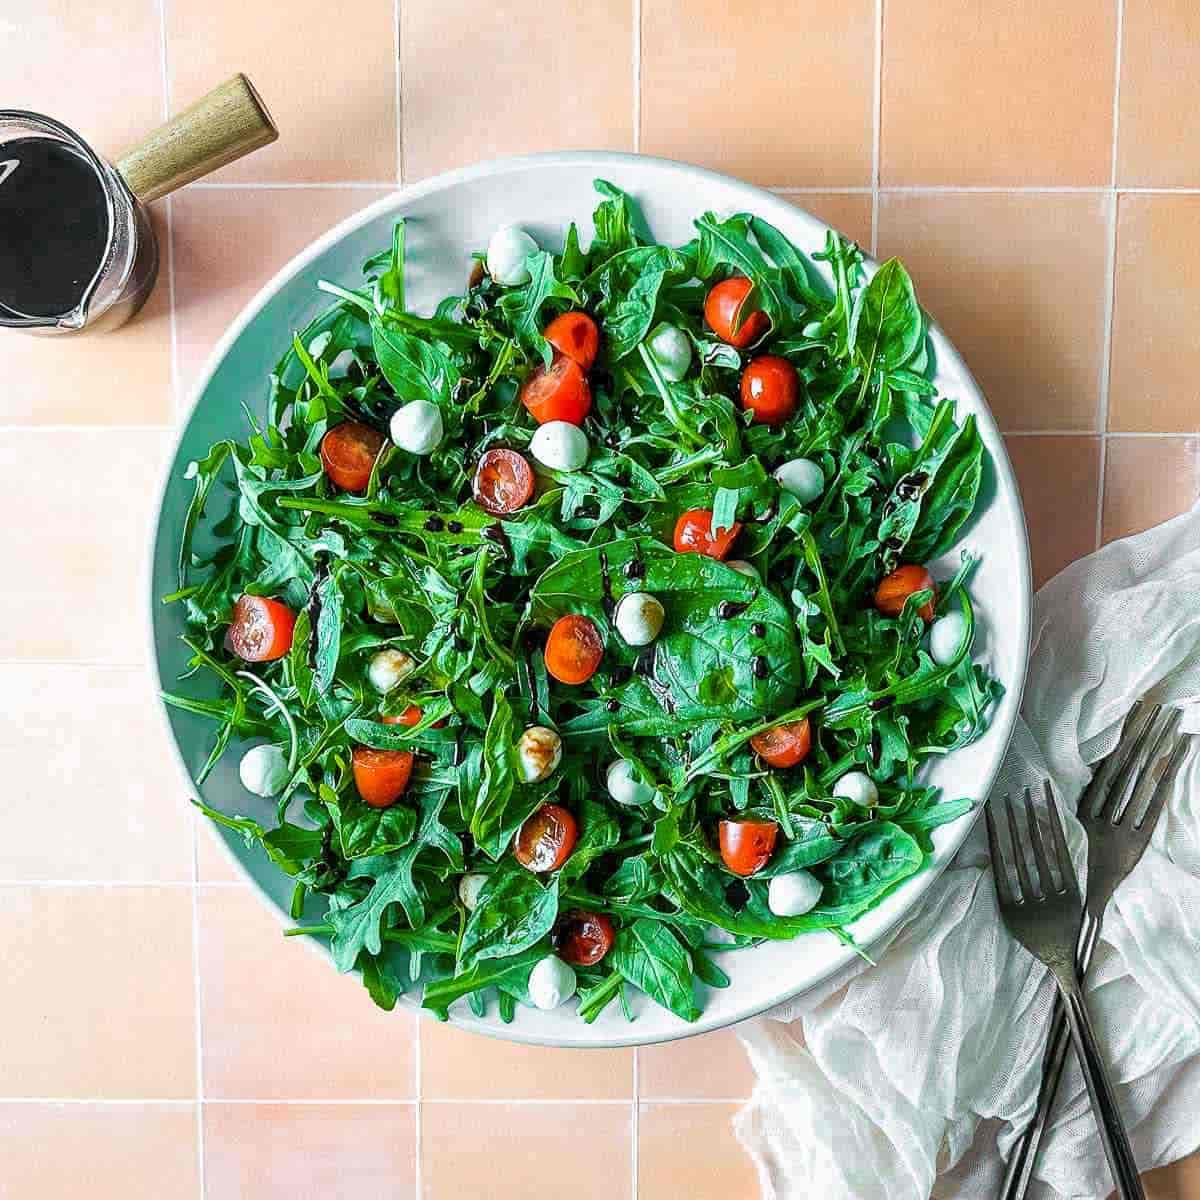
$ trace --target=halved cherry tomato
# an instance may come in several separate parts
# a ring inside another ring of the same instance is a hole
[[[234,605],[232,621],[226,636],[226,646],[242,659],[251,662],[273,661],[286,655],[291,648],[296,617],[286,605],[272,598],[243,594]]]
[[[600,664],[604,649],[603,640],[594,622],[588,617],[577,614],[568,614],[558,619],[552,627],[546,641],[544,656],[547,671],[559,682],[572,685],[582,684],[594,675]]]
[[[795,368],[784,358],[773,355],[761,355],[752,360],[744,372],[741,382],[741,396],[743,408],[754,413],[754,422],[774,426],[782,425],[796,412],[798,398],[798,377]]]
[[[553,937],[559,956],[569,964],[577,966],[591,966],[602,960],[612,946],[615,935],[613,924],[607,916],[582,909],[575,909],[566,913],[557,923]]]
[[[796,765],[806,759],[811,747],[811,729],[808,717],[797,721],[781,724],[763,731],[750,739],[751,748],[772,767],[787,768]]]
[[[909,596],[920,591],[931,590],[934,596],[917,610],[925,622],[932,622],[935,614],[934,604],[937,594],[933,578],[924,566],[916,564],[903,564],[882,579],[877,587],[874,599],[875,607],[884,615],[899,616]]]
[[[690,552],[699,553],[721,560],[726,558],[741,529],[741,524],[736,522],[714,535],[712,528],[712,511],[707,509],[693,509],[685,512],[679,517],[674,529],[673,542],[675,550],[681,553]]]
[[[746,877],[753,875],[767,864],[773,852],[778,832],[778,825],[773,821],[735,820],[721,820],[718,827],[719,847],[724,864],[734,873]]]
[[[400,715],[385,715],[380,718],[381,724],[396,725],[407,727],[413,727],[419,723],[423,714],[422,709],[416,705],[410,703]],[[446,721],[440,720],[433,723],[431,728],[438,729],[445,727]]]
[[[554,804],[544,804],[521,825],[514,842],[514,855],[520,864],[533,872],[542,873],[558,869],[567,860],[575,846],[578,836],[577,822],[569,810]]]
[[[749,346],[763,336],[770,324],[769,319],[763,311],[754,309],[746,313],[741,311],[753,285],[746,277],[736,276],[716,284],[707,294],[704,306],[705,319],[720,339],[740,349]]]
[[[348,420],[333,427],[323,437],[320,446],[320,456],[324,472],[336,486],[346,491],[361,492],[366,490],[374,463],[387,440],[382,433],[358,421]]]
[[[587,313],[580,311],[571,311],[554,318],[543,331],[543,335],[555,349],[576,362],[585,372],[590,370],[595,361],[599,346],[599,331],[595,322]]]
[[[549,369],[541,364],[527,377],[520,390],[520,399],[539,425],[556,419],[580,426],[591,409],[591,393],[582,368],[575,360],[564,354],[556,353]]]
[[[414,761],[414,753],[407,751],[383,750],[357,745],[352,752],[352,766],[355,783],[361,797],[366,804],[375,808],[386,808],[395,803],[404,792],[410,779]]]
[[[492,516],[501,516],[515,512],[527,503],[534,491],[534,475],[529,463],[521,454],[509,449],[498,448],[486,451],[479,460],[473,483],[474,500]]]

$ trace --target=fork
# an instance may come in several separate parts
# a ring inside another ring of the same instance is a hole
[[[1045,787],[1055,871],[1051,867],[1028,787],[1023,791],[1028,832],[1022,837],[1013,805],[1007,795],[1003,801],[1012,848],[1006,858],[990,800],[985,810],[995,882],[1001,913],[1011,934],[1052,972],[1063,1000],[1068,1026],[1078,1055],[1114,1183],[1120,1200],[1145,1200],[1136,1165],[1096,1040],[1076,968],[1076,955],[1084,909],[1057,808],[1048,780]],[[1037,872],[1036,886],[1026,859],[1031,849]],[[1010,876],[1010,867],[1016,867],[1016,885]]]
[[[1085,919],[1077,953],[1078,975],[1085,976],[1099,938],[1104,911],[1117,886],[1140,860],[1160,816],[1189,745],[1187,737],[1175,735],[1182,713],[1137,702],[1127,717],[1117,746],[1102,764],[1081,796],[1078,814],[1088,834],[1088,874]],[[1066,1061],[1069,1036],[1061,997],[1056,997],[1035,1116],[1015,1143],[997,1200],[1024,1200]],[[1161,754],[1171,738],[1175,738],[1169,756]]]

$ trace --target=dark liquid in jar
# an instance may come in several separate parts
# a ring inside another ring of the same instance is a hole
[[[21,316],[56,318],[75,310],[100,269],[107,250],[110,229],[106,192],[91,163],[68,144],[50,138],[28,137],[0,143],[0,305]]]

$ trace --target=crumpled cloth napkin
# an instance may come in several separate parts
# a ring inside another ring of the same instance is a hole
[[[871,951],[879,965],[856,964],[823,987],[738,1028],[758,1076],[753,1098],[735,1119],[738,1135],[757,1162],[765,1200],[971,1200],[994,1196],[1010,1147],[1033,1113],[1053,994],[1050,976],[1008,934],[999,920],[982,819],[918,912]],[[1108,547],[1072,565],[1039,591],[1034,601],[1032,658],[1021,722],[995,790],[998,795],[1049,774],[1062,800],[1077,864],[1083,865],[1085,839],[1072,813],[1093,766],[1115,745],[1125,713],[1140,695],[1185,706],[1200,700],[1200,506],[1169,523]],[[1092,1010],[1139,1166],[1144,1170],[1185,1156],[1200,1146],[1200,754],[1193,748],[1143,859],[1113,898],[1088,980]],[[1113,1188],[1073,1053],[1029,1194],[1054,1200],[1102,1200]],[[1185,711],[1184,729],[1200,731],[1200,707]]]

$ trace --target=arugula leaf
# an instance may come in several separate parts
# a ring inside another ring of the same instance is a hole
[[[645,992],[654,1001],[687,1021],[694,1021],[701,1015],[692,990],[692,966],[687,952],[672,932],[662,923],[639,918],[618,933],[606,961],[625,979]]]
[[[510,858],[489,877],[464,928],[458,954],[460,974],[485,959],[510,957],[533,946],[549,934],[557,918],[559,880],[553,878],[545,888],[533,874]]]

